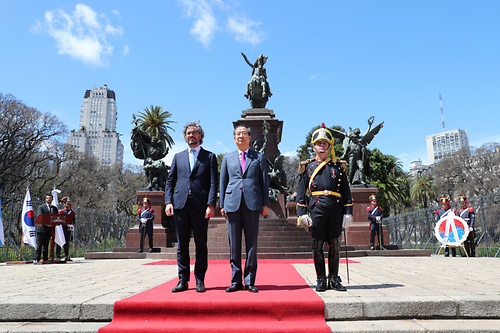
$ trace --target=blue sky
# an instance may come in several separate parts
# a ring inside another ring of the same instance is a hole
[[[442,95],[446,130],[459,128],[468,131],[470,144],[476,147],[488,142],[500,142],[498,125],[500,76],[499,55],[500,36],[499,1],[245,1],[220,0],[216,1],[82,1],[0,0],[0,93],[12,94],[30,106],[56,115],[67,124],[69,130],[78,128],[80,106],[86,90],[105,85],[116,92],[118,112],[118,132],[123,134],[126,163],[143,164],[132,156],[129,145],[132,115],[151,105],[159,105],[172,114],[176,152],[186,148],[181,129],[188,121],[199,120],[206,133],[203,147],[216,153],[224,153],[235,149],[232,133],[232,121],[239,119],[242,111],[251,107],[243,95],[252,72],[239,53],[244,52],[252,62],[262,53],[269,57],[266,68],[273,95],[267,105],[284,124],[280,152],[293,156],[311,128],[325,122],[326,126],[359,127],[364,134],[369,116],[375,116],[375,124],[385,120],[384,127],[369,146],[400,158],[408,171],[411,162],[418,159],[427,164],[425,136],[443,131],[438,94]]]

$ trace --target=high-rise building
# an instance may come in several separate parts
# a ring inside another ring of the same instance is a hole
[[[446,157],[450,157],[453,152],[455,152],[464,147],[468,147],[469,145],[468,134],[467,130],[456,129],[426,136],[426,144],[427,148],[428,160],[429,164],[433,164]]]
[[[79,131],[73,130],[67,140],[67,143],[73,146],[79,151],[95,157],[104,165],[109,165],[123,162],[124,147],[120,140],[119,135],[116,131],[117,111],[115,92],[104,85],[104,87],[95,88],[91,90],[86,90],[80,113]]]

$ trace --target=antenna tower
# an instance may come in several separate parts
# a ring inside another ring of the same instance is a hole
[[[441,114],[442,118],[443,132],[445,132],[445,127],[444,116],[443,107],[441,94],[439,94],[440,104]]]

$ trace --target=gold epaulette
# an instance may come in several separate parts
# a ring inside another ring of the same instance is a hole
[[[306,168],[306,165],[315,160],[313,159],[309,159],[305,161],[301,161],[298,168],[298,171],[297,171],[299,175],[304,173]]]
[[[340,160],[341,163],[344,171],[346,174],[347,176],[348,174],[348,166],[347,161],[343,160]]]

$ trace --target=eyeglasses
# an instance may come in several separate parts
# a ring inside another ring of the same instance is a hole
[[[239,131],[234,133],[236,134],[234,135],[239,136],[244,136],[248,135],[248,132],[246,131]]]

